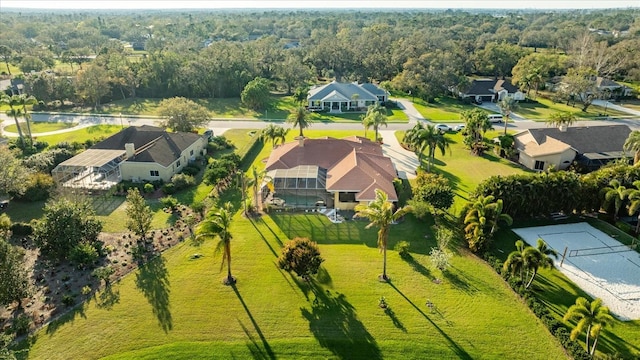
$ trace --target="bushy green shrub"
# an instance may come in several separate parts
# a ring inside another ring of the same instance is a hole
[[[24,314],[20,314],[14,319],[11,325],[11,332],[19,336],[26,335],[29,331],[31,324],[31,319],[28,315]]]
[[[31,202],[45,200],[49,198],[51,192],[55,186],[53,178],[47,174],[37,172],[29,175],[26,182],[26,191],[22,194],[13,194],[14,198],[20,201]]]
[[[97,250],[94,246],[85,243],[81,243],[73,248],[70,253],[69,256],[70,261],[75,264],[80,268],[85,268],[93,265],[99,258],[99,254]]]
[[[18,222],[16,223],[12,223],[10,229],[14,237],[15,236],[28,236],[32,234],[33,232],[33,226],[27,223]]]
[[[409,254],[410,243],[406,241],[400,241],[395,245],[394,250],[398,252],[398,253],[401,257],[406,259],[411,257],[410,252]]]
[[[144,186],[144,193],[151,193],[155,190],[154,185],[150,183],[146,183]]]
[[[62,302],[65,306],[70,307],[74,305],[75,301],[75,296],[72,294],[65,294],[64,296],[63,294]]]
[[[177,174],[172,177],[171,181],[174,185],[175,189],[175,191],[179,191],[190,187],[195,186],[195,181],[194,177],[189,175],[183,174]]]
[[[164,208],[167,208],[171,210],[175,210],[179,204],[178,200],[175,197],[171,196],[165,196],[167,197],[160,198],[160,202]]]
[[[162,186],[162,192],[167,195],[170,195],[175,193],[176,192],[175,185],[172,183],[167,183]]]
[[[193,176],[197,175],[200,171],[201,169],[199,166],[194,163],[187,165],[183,168],[181,172],[184,174],[188,175]]]

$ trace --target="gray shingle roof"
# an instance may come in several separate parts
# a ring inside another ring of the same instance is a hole
[[[486,79],[476,79],[472,81],[472,82],[468,90],[463,94],[472,95],[492,95],[503,89],[507,90],[510,93],[514,93],[519,90],[508,80]]]
[[[165,167],[170,165],[180,157],[181,153],[199,139],[202,136],[191,133],[169,133],[160,128],[146,125],[139,127],[133,126],[125,129],[90,148],[95,149],[120,150],[125,149],[125,144],[129,143],[133,143],[136,150],[135,157],[126,161],[145,162],[155,162]]]
[[[367,83],[369,84],[339,83],[335,81],[325,85],[313,88],[309,91],[308,100],[314,101],[323,99],[330,94],[334,92],[340,94],[346,99],[351,100],[354,94],[358,94],[358,100],[368,101],[378,101],[377,93],[373,93],[368,89],[373,88],[380,89],[376,92],[381,92],[380,95],[385,94],[385,91],[373,84]]]
[[[569,127],[565,133],[556,128],[548,128],[530,129],[529,131],[535,139],[538,144],[545,142],[547,137],[553,138],[569,145],[581,154],[587,153],[610,152],[622,151],[623,146],[631,131],[629,127],[625,125],[608,125],[604,126]]]

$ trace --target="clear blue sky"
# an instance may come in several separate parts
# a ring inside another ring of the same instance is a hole
[[[385,8],[394,9],[403,8],[476,9],[583,9],[640,7],[640,0],[537,0],[531,1],[515,0],[326,0],[322,1],[312,0],[275,0],[271,1],[263,0],[0,0],[0,8],[62,9],[167,9],[208,8],[212,9],[239,8],[255,9],[260,8]]]

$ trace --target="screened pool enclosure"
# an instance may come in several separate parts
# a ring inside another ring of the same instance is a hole
[[[302,208],[306,209],[313,208],[333,207],[333,198],[331,193],[327,192],[326,188],[327,170],[318,166],[302,165],[289,169],[278,169],[268,172],[267,178],[273,186],[265,184],[263,188],[263,203],[279,207]]]

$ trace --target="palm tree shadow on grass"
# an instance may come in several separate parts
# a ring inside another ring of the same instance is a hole
[[[276,357],[267,340],[249,309],[248,308],[243,298],[239,292],[235,284],[230,284],[233,290],[244,309],[252,324],[262,343],[262,348],[240,320],[238,320],[245,333],[250,341],[247,345],[254,358],[259,359],[275,359]]]
[[[332,294],[330,290],[325,290],[313,283],[309,283],[315,297],[310,309],[305,307],[301,308],[301,313],[309,322],[310,329],[322,347],[327,348],[339,359],[351,359],[356,353],[360,358],[369,359],[383,359],[380,350],[375,340],[358,318],[355,309],[346,299],[346,295],[338,293]]]
[[[172,329],[172,316],[170,310],[170,301],[169,297],[170,291],[170,285],[165,260],[162,256],[158,256],[149,260],[143,265],[141,265],[136,275],[136,285],[147,299],[152,307],[153,314],[157,317],[160,325],[165,333]]]
[[[412,269],[420,274],[425,277],[429,278],[430,280],[434,280],[435,278],[431,273],[429,269],[427,268],[422,264],[415,260],[415,258],[409,254],[408,255],[402,256],[401,257],[407,264],[411,266]]]
[[[395,327],[406,333],[407,331],[403,323],[398,318],[395,313],[391,308],[392,307],[387,307],[384,311],[387,316],[391,319]]]
[[[465,350],[452,339],[436,324],[423,311],[403,293],[390,281],[386,282],[411,305],[413,306],[415,310],[427,320],[441,335],[449,344],[453,351],[454,351],[458,358],[471,360],[472,358]]]

